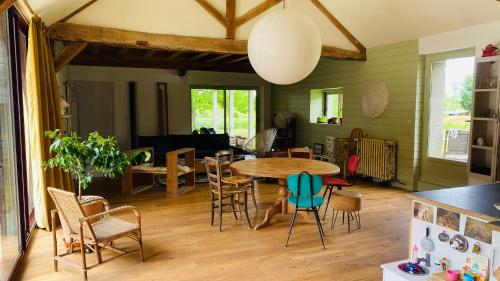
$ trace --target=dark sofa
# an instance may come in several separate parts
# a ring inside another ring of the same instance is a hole
[[[198,135],[178,135],[156,136],[137,136],[137,141],[138,147],[154,147],[154,155],[155,165],[165,165],[166,157],[167,152],[186,147],[190,147],[195,148],[196,156],[197,159],[202,159],[206,156],[214,157],[216,152],[222,150],[232,149],[235,156],[249,154],[244,150],[230,145],[229,135],[225,134],[200,134]]]

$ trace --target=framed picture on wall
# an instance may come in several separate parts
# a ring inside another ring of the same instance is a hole
[[[314,143],[313,148],[313,153],[319,155],[323,154],[324,145],[319,143]]]

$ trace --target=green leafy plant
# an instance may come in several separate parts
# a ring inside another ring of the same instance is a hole
[[[43,164],[44,169],[57,167],[66,172],[70,172],[75,175],[78,181],[78,194],[80,199],[82,189],[86,189],[88,187],[96,173],[102,173],[105,177],[112,178],[118,176],[122,176],[130,165],[136,165],[145,161],[148,161],[151,155],[148,151],[135,152],[131,154],[127,154],[120,152],[118,144],[113,137],[104,138],[96,132],[91,133],[86,140],[82,140],[76,133],[66,136],[59,129],[52,131],[45,131],[44,135],[52,140],[50,147],[50,152],[54,155]]]

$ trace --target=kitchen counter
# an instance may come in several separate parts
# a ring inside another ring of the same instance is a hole
[[[412,193],[408,195],[411,199],[434,205],[446,205],[447,208],[457,212],[476,217],[490,222],[500,220],[500,211],[498,211],[494,205],[496,203],[500,203],[500,184],[490,184],[486,185],[481,185],[452,188],[430,191]]]

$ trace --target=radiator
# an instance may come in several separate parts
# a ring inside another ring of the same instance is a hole
[[[396,180],[396,170],[397,148],[397,142],[395,141],[375,139],[365,138],[357,139],[357,150],[360,160],[358,172],[364,176],[372,177],[381,181]]]

